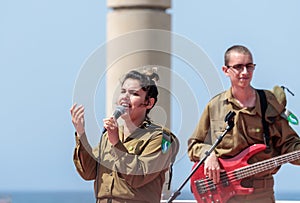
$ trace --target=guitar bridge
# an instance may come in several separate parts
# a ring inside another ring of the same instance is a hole
[[[194,182],[196,186],[197,190],[199,194],[203,194],[209,191],[213,191],[212,192],[217,190],[217,188],[215,184],[214,185],[213,181],[207,178],[205,179],[197,180]]]

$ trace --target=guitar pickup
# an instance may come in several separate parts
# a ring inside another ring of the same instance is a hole
[[[214,191],[218,188],[216,186],[210,178],[208,181],[208,187],[210,191]]]
[[[196,186],[197,190],[199,194],[203,194],[207,192],[207,190],[205,180],[201,179],[199,180],[197,180],[194,182]]]
[[[224,187],[228,187],[230,183],[228,179],[227,173],[223,172],[221,172],[220,175],[220,179],[222,183],[222,184]]]

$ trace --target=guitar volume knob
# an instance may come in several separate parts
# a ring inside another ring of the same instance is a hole
[[[205,197],[203,197],[200,199],[204,202],[207,202]]]

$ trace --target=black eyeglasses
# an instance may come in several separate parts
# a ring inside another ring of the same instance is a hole
[[[252,72],[255,68],[256,64],[250,63],[248,64],[238,64],[231,66],[226,66],[226,67],[235,69],[236,70],[239,72],[243,71],[244,67],[246,67],[247,71]]]

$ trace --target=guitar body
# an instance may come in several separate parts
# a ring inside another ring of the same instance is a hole
[[[237,195],[245,195],[253,193],[253,188],[245,188],[240,185],[242,179],[238,178],[237,173],[236,175],[235,170],[249,165],[248,163],[248,159],[255,154],[259,152],[265,150],[266,146],[262,144],[257,144],[249,147],[233,158],[227,159],[223,159],[219,158],[220,168],[225,170],[220,173],[220,181],[218,184],[214,184],[211,180],[204,176],[204,163],[200,166],[191,178],[191,188],[194,195],[198,203],[211,203],[215,202],[222,203],[226,203],[232,196]],[[195,162],[193,169],[197,164]]]

